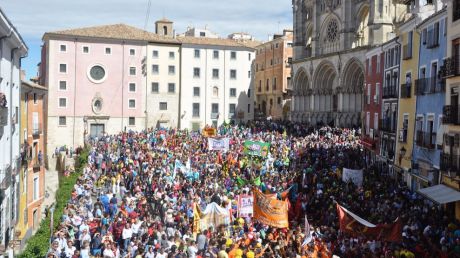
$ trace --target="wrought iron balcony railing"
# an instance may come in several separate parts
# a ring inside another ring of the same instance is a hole
[[[416,133],[416,145],[423,148],[431,149],[435,149],[436,147],[436,132],[426,132],[419,130]]]
[[[446,78],[450,77],[459,76],[460,74],[460,55],[454,55],[454,56],[446,58],[444,61],[443,65],[440,67],[440,71],[441,77]]]
[[[401,98],[411,98],[411,92],[412,90],[411,83],[406,83],[401,85]]]
[[[446,124],[450,124],[459,125],[460,123],[459,110],[459,106],[455,105],[447,105],[443,107],[443,123]]]
[[[418,95],[435,94],[433,93],[445,92],[445,79],[442,78],[440,79],[436,77],[431,77],[427,78],[423,78],[415,80],[415,94]]]

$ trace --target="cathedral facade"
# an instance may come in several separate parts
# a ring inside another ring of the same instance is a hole
[[[385,42],[394,37],[395,24],[404,18],[406,6],[393,0],[292,0],[293,8],[294,42],[294,48],[292,68],[292,97],[290,117],[292,121],[308,123],[313,126],[323,124],[345,127],[360,126],[365,80],[365,57],[367,50]]]

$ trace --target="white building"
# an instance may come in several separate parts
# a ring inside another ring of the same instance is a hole
[[[215,39],[219,38],[219,35],[217,34],[212,32],[206,28],[205,29],[201,29],[192,27],[188,27],[186,32],[179,36],[196,37],[209,38],[213,38]]]
[[[234,120],[236,122],[252,120],[254,115],[254,92],[252,83],[253,73],[253,62],[255,58],[255,46],[260,43],[253,41],[237,41],[230,39],[191,37],[177,37],[182,44],[181,58],[180,128],[186,128],[196,130],[207,125],[217,125]]]
[[[18,188],[20,163],[20,138],[19,123],[20,119],[19,115],[21,78],[20,80],[21,59],[27,55],[28,49],[19,33],[0,8],[0,245],[7,247],[9,241],[13,239],[15,230],[14,226],[18,217]]]
[[[153,40],[148,43],[147,50],[147,63],[146,67],[147,79],[146,102],[147,120],[147,127],[164,127],[177,128],[179,120],[180,74],[181,76],[180,55],[181,46],[179,41],[173,37],[172,22],[165,19],[156,22],[156,33],[153,37]]]

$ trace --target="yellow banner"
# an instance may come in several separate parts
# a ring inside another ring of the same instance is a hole
[[[212,137],[217,135],[217,130],[214,128],[204,128],[202,132],[203,136],[208,137]]]
[[[270,195],[266,195],[262,193],[258,188],[254,188],[254,202],[253,206],[254,214],[254,218],[260,222],[267,225],[278,228],[288,228],[289,224],[288,217],[288,202],[275,199]]]

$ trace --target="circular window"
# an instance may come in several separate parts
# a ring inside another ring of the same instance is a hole
[[[88,75],[91,81],[92,81],[95,83],[100,83],[105,80],[106,76],[106,72],[103,66],[99,65],[95,65],[91,67],[88,72]]]
[[[97,114],[101,112],[103,103],[102,99],[98,98],[95,98],[92,103],[92,108],[93,112]]]
[[[327,27],[327,36],[326,41],[329,42],[334,42],[337,40],[338,36],[338,25],[336,20],[334,19],[330,21]]]

